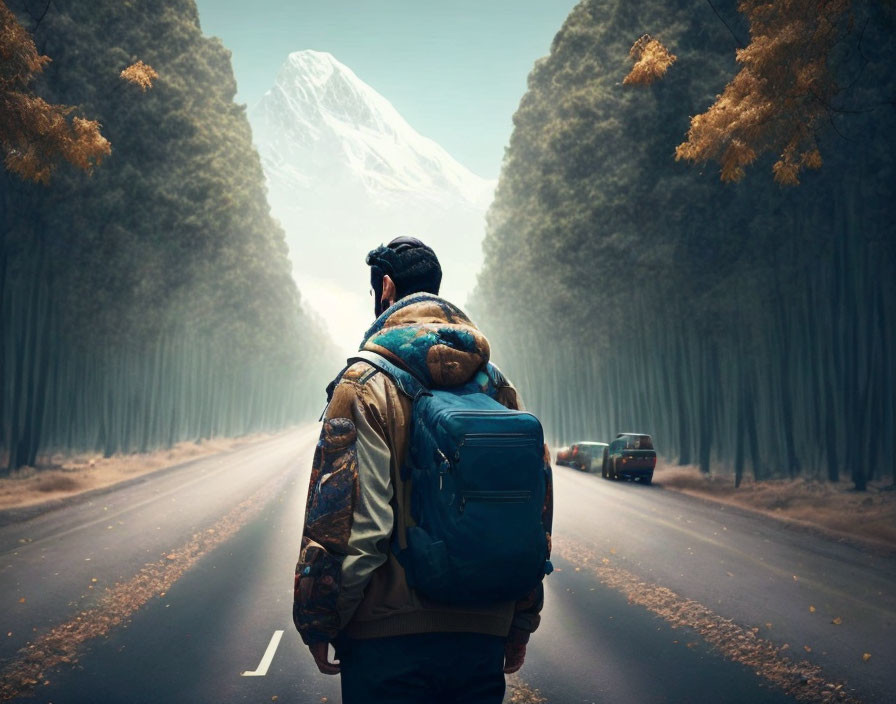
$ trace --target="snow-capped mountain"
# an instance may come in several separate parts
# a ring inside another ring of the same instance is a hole
[[[414,234],[435,249],[443,268],[443,295],[462,305],[472,289],[480,264],[485,211],[491,200],[495,184],[470,172],[437,144],[412,128],[388,101],[327,52],[301,51],[290,54],[272,87],[249,113],[254,138],[266,174],[272,211],[286,229],[295,275],[305,299],[324,316],[336,341],[346,348],[355,348],[372,316],[373,301],[367,295],[369,284],[365,252],[399,235]]]

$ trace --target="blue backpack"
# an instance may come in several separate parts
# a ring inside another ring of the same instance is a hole
[[[393,536],[392,550],[405,570],[409,586],[430,599],[449,604],[476,604],[523,599],[551,569],[542,515],[547,479],[543,451],[543,430],[537,418],[530,413],[507,409],[484,391],[483,378],[451,389],[428,389],[418,378],[377,354],[361,350],[348,363],[362,359],[391,378],[401,392],[413,400],[412,424],[402,477],[411,481],[411,516],[414,524],[407,529],[407,536]]]

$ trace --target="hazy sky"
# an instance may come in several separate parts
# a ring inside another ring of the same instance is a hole
[[[290,52],[303,49],[327,50],[385,97],[418,132],[435,140],[472,171],[487,178],[496,178],[512,126],[512,117],[526,88],[526,78],[535,60],[548,53],[552,38],[576,2],[572,0],[358,0],[197,0],[203,33],[220,37],[231,52],[238,88],[237,100],[252,106],[272,84],[280,66]]]

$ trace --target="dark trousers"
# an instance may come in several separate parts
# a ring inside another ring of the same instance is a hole
[[[337,644],[336,654],[341,664],[341,687],[343,704],[500,704],[504,698],[505,684],[503,671],[504,638],[474,633],[426,633],[375,639],[343,640]]]

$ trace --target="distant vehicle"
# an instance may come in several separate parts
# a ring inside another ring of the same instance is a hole
[[[565,463],[567,465],[586,472],[591,472],[596,471],[599,466],[603,472],[603,468],[607,452],[608,444],[601,442],[586,442],[573,443],[569,448],[569,455]]]
[[[566,466],[569,464],[571,449],[569,446],[565,446],[558,449],[556,455],[555,464],[560,465]]]
[[[651,436],[641,433],[619,433],[616,438],[610,443],[606,462],[603,467],[602,474],[603,478],[616,479],[625,478],[638,480],[644,484],[651,484],[656,463],[656,455],[653,445]]]

